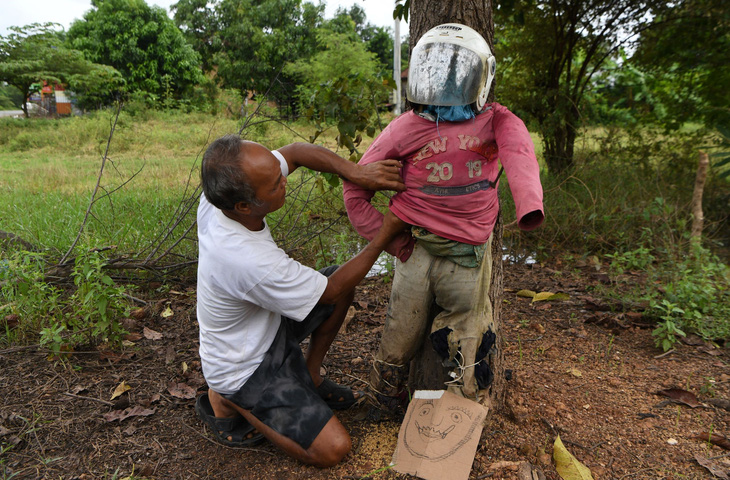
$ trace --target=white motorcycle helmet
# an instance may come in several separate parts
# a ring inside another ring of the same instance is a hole
[[[475,104],[477,112],[481,111],[486,103],[491,84],[496,70],[496,60],[484,38],[472,28],[457,23],[450,23],[437,26],[429,30],[421,37],[412,51],[409,70],[407,97],[410,102],[425,105],[450,106]]]

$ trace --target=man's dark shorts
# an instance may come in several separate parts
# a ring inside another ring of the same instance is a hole
[[[223,396],[243,408],[250,411],[254,416],[279,433],[293,440],[305,449],[309,447],[333,415],[332,411],[320,397],[309,373],[299,343],[332,314],[335,306],[318,304],[301,323],[283,316],[281,325],[273,342],[261,364],[238,392]],[[333,266],[319,270],[322,274],[329,276],[339,267]]]

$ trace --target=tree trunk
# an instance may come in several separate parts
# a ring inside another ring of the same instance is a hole
[[[429,29],[442,23],[460,23],[473,28],[481,34],[493,50],[494,29],[491,0],[455,0],[446,2],[439,0],[412,0],[410,15],[410,45],[411,51],[419,38]],[[487,402],[492,412],[502,407],[505,393],[505,382],[502,346],[503,342],[501,331],[501,308],[503,289],[502,250],[502,220],[500,214],[493,232],[492,249],[492,276],[489,295],[492,304],[495,333],[497,337],[496,344],[496,353],[490,356],[490,365],[494,374],[494,380],[488,391]],[[441,364],[441,360],[434,350],[427,336],[425,342],[411,364],[409,382],[409,389],[444,389],[444,380],[449,380],[448,371]],[[494,84],[489,95],[489,101],[493,101]],[[438,311],[435,305],[432,314]]]
[[[702,206],[703,192],[706,181],[709,164],[709,158],[708,154],[704,152],[700,152],[698,165],[692,199],[692,209],[693,217],[691,233],[691,238],[694,243],[701,244],[701,238],[703,227],[703,222],[704,218]]]
[[[546,117],[545,122],[542,124],[541,133],[543,137],[544,152],[544,156],[548,169],[551,174],[559,174],[570,171],[574,164],[574,149],[577,132],[578,112],[572,112],[572,115],[565,115],[563,118],[550,116]]]

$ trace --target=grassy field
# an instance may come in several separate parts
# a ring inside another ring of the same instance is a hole
[[[118,119],[112,111],[64,119],[0,119],[0,231],[17,235],[46,255],[51,264],[68,255],[81,255],[81,268],[95,268],[96,279],[87,286],[104,305],[119,295],[105,280],[102,266],[108,262],[133,264],[138,275],[164,272],[194,278],[197,249],[194,221],[198,194],[200,156],[209,143],[221,135],[239,132],[243,123],[231,118],[169,112],[122,112]],[[553,176],[542,167],[546,219],[541,229],[526,233],[512,227],[514,207],[505,176],[501,179],[500,195],[505,225],[504,241],[512,257],[579,259],[600,258],[618,279],[624,271],[643,270],[651,280],[651,289],[629,293],[632,298],[652,302],[652,314],[668,332],[657,338],[676,340],[671,328],[676,325],[709,338],[730,338],[730,312],[715,300],[730,282],[726,265],[704,251],[697,255],[689,250],[690,200],[699,139],[690,133],[669,137],[650,131],[595,128],[584,131],[576,146],[576,168],[569,175]],[[301,168],[289,178],[287,204],[268,219],[277,243],[295,258],[315,267],[347,261],[364,243],[347,221],[340,187],[331,188],[322,177]],[[48,300],[65,298],[54,286],[38,281],[45,275],[43,266],[34,267],[35,257],[13,257],[9,249],[0,249],[0,276],[14,276],[14,283],[3,282],[4,309],[22,313],[27,324],[5,340],[38,334],[50,343],[58,324],[73,331],[85,331],[64,322],[68,311],[86,308],[72,296],[53,307]],[[705,189],[706,229],[705,245],[721,252],[727,236],[727,213],[730,209],[727,181],[712,176]],[[243,136],[273,149],[295,141],[305,141],[315,130],[305,123],[283,124],[258,118],[244,129]],[[335,128],[319,137],[318,142],[336,151]],[[115,273],[116,283],[138,283],[133,278]],[[385,208],[389,197],[378,193],[376,205]],[[364,152],[373,139],[365,138],[359,149]],[[533,135],[539,158],[542,143]],[[98,180],[100,185],[90,209],[90,202]],[[99,173],[104,157],[106,161],[102,177]]]
[[[99,174],[100,165],[108,146],[107,161],[91,216],[82,234],[82,246],[97,248],[113,245],[124,254],[138,252],[164,229],[184,199],[188,198],[198,183],[198,162],[206,146],[216,137],[241,130],[242,120],[204,114],[185,114],[174,112],[122,112],[116,123],[113,110],[80,117],[61,119],[0,119],[0,230],[16,234],[42,249],[56,254],[69,248],[80,228]],[[576,145],[577,168],[569,177],[551,177],[542,167],[547,222],[535,233],[507,232],[511,244],[533,252],[568,251],[579,254],[608,253],[634,248],[650,239],[654,246],[675,246],[680,243],[689,218],[688,200],[692,190],[697,141],[688,136],[662,139],[617,129],[595,128],[585,130]],[[259,123],[257,118],[242,134],[273,149],[294,141],[306,141],[314,128],[304,123],[284,124],[273,122]],[[317,187],[301,186],[296,193],[309,192],[305,198],[319,201],[287,213],[289,219],[313,218],[329,217],[343,213],[338,191],[328,192],[320,178],[305,178]],[[515,219],[512,200],[504,176],[500,190],[505,224]],[[345,243],[352,230],[341,224],[322,241]],[[722,182],[709,183],[706,192],[710,203],[722,200]],[[336,150],[335,128],[318,138],[318,142]],[[710,207],[708,216],[709,233],[723,217]],[[293,238],[294,249],[310,256],[312,248]],[[296,234],[301,228],[287,224],[282,226],[281,236]],[[538,135],[532,135],[540,163],[542,145]],[[359,149],[363,152],[373,139],[365,137]],[[109,143],[112,124],[115,132]]]
[[[121,113],[109,143],[110,132],[115,116],[113,111],[90,116],[56,120],[1,119],[0,125],[0,229],[17,235],[45,250],[61,253],[70,246],[78,231],[90,201],[109,141],[107,158],[96,201],[92,210],[93,217],[86,227],[82,244],[96,248],[115,244],[122,253],[136,252],[155,236],[185,198],[198,186],[199,160],[208,143],[219,136],[239,131],[240,122],[205,115],[157,113],[146,118],[137,118]],[[246,129],[246,137],[274,148],[303,139],[295,133],[299,128],[300,135],[307,135],[306,127],[295,126],[291,128],[272,122]]]

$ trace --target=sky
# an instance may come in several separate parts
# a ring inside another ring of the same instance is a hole
[[[0,36],[9,34],[8,26],[24,26],[32,23],[55,22],[60,24],[67,30],[73,21],[82,18],[84,13],[91,8],[91,0],[0,0]],[[395,0],[322,0],[326,5],[325,18],[332,18],[338,6],[346,8],[356,4],[362,7],[365,11],[368,22],[377,26],[394,28],[394,22],[392,16]],[[149,5],[155,5],[165,8],[169,12],[169,6],[178,0],[146,0]],[[400,29],[401,36],[407,34],[407,25],[402,21]],[[314,3],[318,0],[304,0]]]

